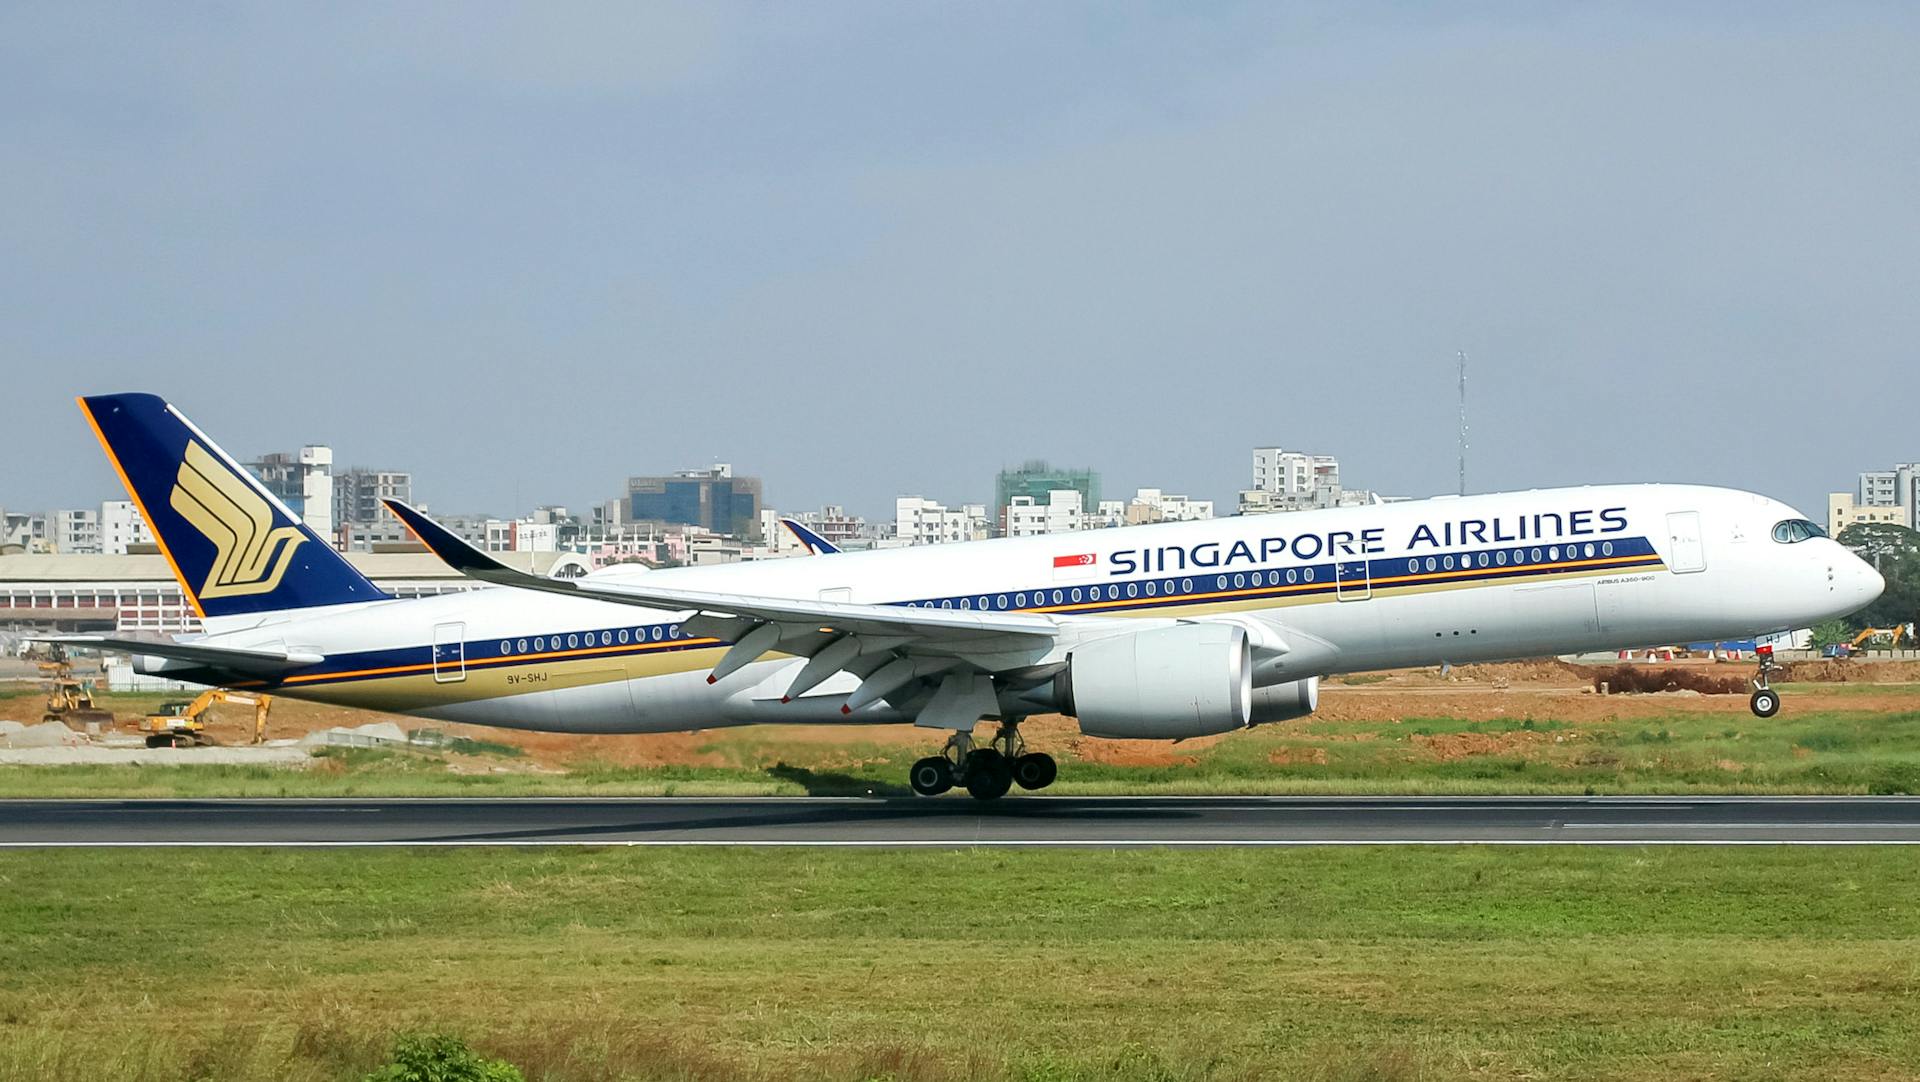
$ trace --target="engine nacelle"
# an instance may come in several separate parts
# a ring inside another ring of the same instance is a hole
[[[1291,720],[1308,716],[1317,709],[1319,677],[1315,676],[1253,689],[1250,724],[1260,724]]]
[[[1145,739],[1181,739],[1222,733],[1248,726],[1252,701],[1250,645],[1244,628],[1224,623],[1194,623],[1154,629],[1096,640],[1073,650],[1056,686],[1064,712],[1077,716],[1082,731],[1092,736]]]

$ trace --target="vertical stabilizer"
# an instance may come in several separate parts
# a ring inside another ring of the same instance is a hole
[[[209,621],[276,611],[382,600],[386,597],[249,473],[168,403],[151,394],[115,394],[79,398],[80,406],[196,610]]]

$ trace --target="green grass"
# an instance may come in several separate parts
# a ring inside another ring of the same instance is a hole
[[[1914,1078],[1920,1068],[1920,865],[1905,849],[1350,849],[1319,850],[831,852],[814,850],[46,851],[0,854],[0,1077],[55,1080],[354,1079],[380,1062],[399,1032],[446,1032],[523,1066],[531,1079],[1421,1079]]]
[[[1874,684],[1876,696],[1911,694],[1914,710],[1792,709],[1770,720],[1707,710],[1680,698],[1662,715],[1575,724],[1551,716],[1552,701],[1536,702],[1539,716],[1423,717],[1376,723],[1307,720],[1257,728],[1205,746],[1166,745],[1175,761],[1160,766],[1118,765],[1063,758],[1055,795],[1339,793],[1376,794],[1920,793],[1920,689]],[[584,759],[566,763],[562,772],[532,770],[510,744],[467,739],[439,752],[331,752],[310,770],[256,767],[0,766],[0,797],[122,797],[496,795],[852,795],[904,793],[907,767],[937,742],[911,747],[857,740],[831,744],[775,728],[714,731],[696,752],[714,765],[633,767]],[[1845,703],[1865,688],[1821,685]],[[111,707],[124,714],[138,709],[116,697]]]

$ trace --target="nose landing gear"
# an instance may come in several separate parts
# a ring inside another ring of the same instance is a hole
[[[1781,705],[1780,694],[1770,687],[1769,679],[1772,673],[1784,671],[1785,667],[1774,661],[1772,647],[1762,646],[1755,651],[1759,659],[1759,669],[1752,681],[1754,690],[1750,698],[1750,710],[1756,717],[1769,718],[1777,714]]]
[[[954,732],[941,754],[920,759],[910,769],[910,787],[921,796],[937,796],[956,786],[965,787],[974,799],[991,800],[1005,795],[1015,783],[1025,790],[1041,790],[1054,782],[1058,768],[1050,755],[1027,751],[1018,731],[1018,720],[1003,722],[987,747],[975,747],[970,733]]]

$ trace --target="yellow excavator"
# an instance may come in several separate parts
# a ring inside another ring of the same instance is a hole
[[[1865,643],[1881,636],[1890,636],[1889,649],[1898,649],[1903,637],[1907,635],[1911,625],[1903,624],[1888,628],[1869,627],[1862,630],[1858,636],[1849,644],[1849,649],[1853,651],[1860,650]]]
[[[148,747],[190,747],[210,743],[206,736],[204,715],[214,704],[225,703],[254,707],[255,720],[252,744],[264,743],[267,718],[273,697],[263,694],[244,694],[216,688],[206,690],[192,700],[162,703],[159,713],[146,716],[139,725]]]
[[[93,722],[111,724],[115,718],[112,712],[96,708],[91,684],[73,677],[71,663],[62,647],[55,643],[42,654],[34,657],[35,663],[47,685],[47,698],[43,721],[56,721],[71,725]]]

